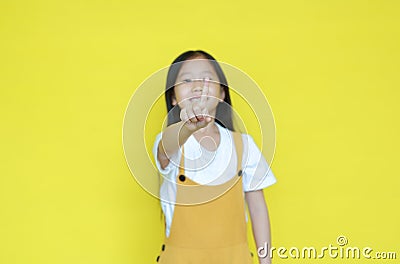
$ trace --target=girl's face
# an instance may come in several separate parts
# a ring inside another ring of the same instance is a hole
[[[204,80],[208,79],[208,92],[206,106],[209,111],[215,110],[218,103],[224,100],[225,96],[224,90],[220,86],[218,77],[211,63],[202,57],[197,57],[183,62],[182,66],[178,74],[174,91],[175,96],[171,99],[174,106],[177,104],[182,108],[185,103],[181,103],[186,100],[195,101],[199,101],[204,87]]]

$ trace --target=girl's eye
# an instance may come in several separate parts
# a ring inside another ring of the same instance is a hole
[[[190,79],[184,79],[183,82],[185,83],[189,83],[193,81]]]

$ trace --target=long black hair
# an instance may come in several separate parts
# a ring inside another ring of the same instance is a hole
[[[226,103],[218,103],[216,111],[215,122],[228,129],[234,132],[232,117],[231,100],[230,96],[229,89],[226,77],[221,67],[214,57],[204,51],[200,50],[190,50],[183,53],[176,58],[172,63],[168,71],[165,94],[166,103],[168,114],[168,126],[181,121],[180,117],[180,113],[181,109],[178,105],[174,106],[172,103],[172,98],[175,96],[174,91],[174,87],[176,83],[176,80],[183,63],[181,62],[194,58],[199,57],[203,57],[209,61],[215,70],[220,82],[220,86],[224,91],[225,95],[224,102]]]

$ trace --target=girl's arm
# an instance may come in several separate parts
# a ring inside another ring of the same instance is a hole
[[[270,224],[268,212],[262,189],[256,191],[245,192],[245,197],[247,202],[252,223],[253,235],[255,240],[257,251],[257,255],[259,258],[259,264],[271,264],[270,251],[271,245]],[[264,250],[268,250],[268,255],[264,258],[258,256],[258,248],[263,247],[263,251],[259,252],[263,255],[267,254]]]
[[[162,138],[158,146],[158,152],[157,157],[159,161],[162,168],[164,169],[169,163],[169,158],[179,150],[180,146],[182,146],[190,136],[193,132],[185,126],[183,121],[179,122],[169,126],[163,131]]]
[[[163,170],[168,165],[170,160],[169,157],[176,153],[192,134],[198,130],[207,126],[212,120],[212,119],[209,115],[206,103],[209,89],[208,79],[207,78],[201,93],[200,102],[187,100],[188,98],[182,102],[183,106],[180,113],[180,117],[181,121],[167,127],[162,134],[162,138],[159,144],[157,157]]]

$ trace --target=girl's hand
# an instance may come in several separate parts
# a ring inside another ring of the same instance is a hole
[[[184,106],[181,110],[180,115],[181,120],[184,121],[184,125],[191,131],[194,132],[198,130],[207,126],[211,122],[212,118],[209,114],[206,105],[209,87],[208,88],[209,82],[207,78],[204,83],[204,86],[201,93],[200,100],[193,100],[187,99],[183,101]]]

